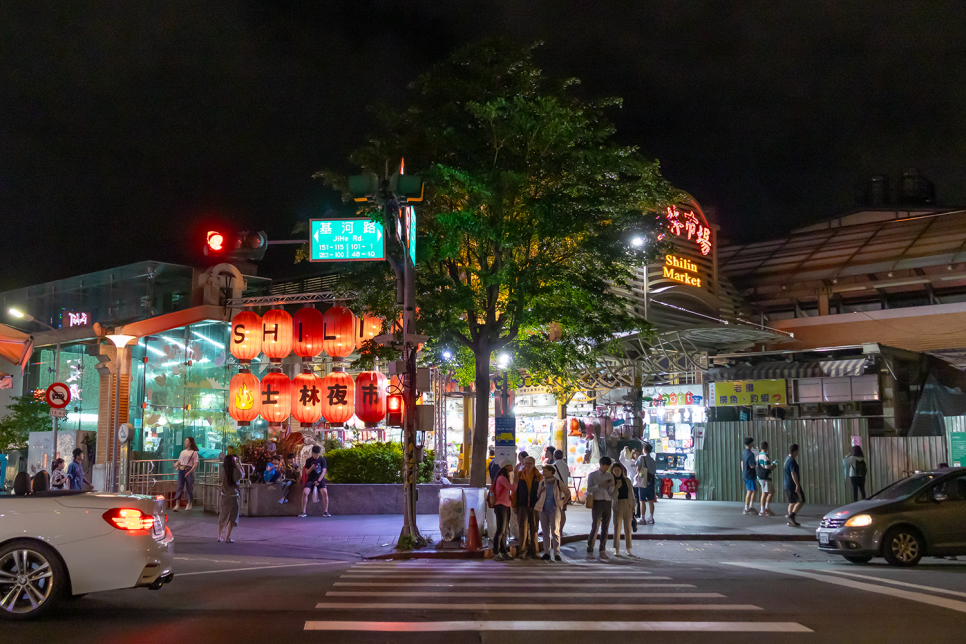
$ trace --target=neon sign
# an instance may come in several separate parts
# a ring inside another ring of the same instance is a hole
[[[676,257],[668,254],[665,258],[665,265],[663,268],[663,277],[677,281],[683,284],[700,288],[702,280],[697,276],[698,268],[694,263],[686,259]],[[681,269],[689,272],[683,272],[674,269]]]
[[[693,212],[680,212],[676,206],[669,206],[666,214],[669,230],[678,237],[686,235],[688,240],[694,240],[699,247],[702,255],[708,255],[712,247],[710,227],[703,226]]]
[[[89,323],[89,317],[87,312],[68,312],[68,327],[84,326]]]

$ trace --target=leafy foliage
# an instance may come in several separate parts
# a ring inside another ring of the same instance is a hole
[[[403,451],[401,444],[394,442],[374,442],[357,444],[351,447],[334,449],[325,453],[328,469],[327,478],[334,483],[395,484],[402,482]],[[429,451],[420,465],[417,482],[427,482],[432,480],[434,452]]]
[[[27,446],[30,432],[53,431],[53,422],[49,414],[49,407],[43,399],[43,391],[38,395],[35,391],[33,395],[14,397],[8,407],[8,415],[0,420],[0,451],[22,449]]]

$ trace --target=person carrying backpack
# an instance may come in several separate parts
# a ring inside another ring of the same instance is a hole
[[[767,441],[761,441],[757,458],[756,472],[761,490],[761,508],[759,514],[761,516],[774,516],[774,514],[770,509],[770,503],[774,495],[774,488],[772,478],[772,471],[777,465],[777,461],[771,461],[768,453],[769,445]]]
[[[847,469],[847,475],[852,485],[853,502],[857,502],[859,492],[861,492],[862,499],[866,500],[866,493],[865,486],[868,469],[861,446],[855,445],[850,453],[846,455],[843,461]]]

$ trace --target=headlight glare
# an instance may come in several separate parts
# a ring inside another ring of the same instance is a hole
[[[872,524],[873,520],[871,516],[867,514],[861,514],[852,517],[846,521],[846,527],[863,527],[868,526]]]

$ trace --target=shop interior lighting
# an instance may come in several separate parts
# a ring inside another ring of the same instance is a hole
[[[193,334],[215,346],[220,349],[225,349],[225,345],[214,340],[196,331],[192,331]]]
[[[167,336],[160,336],[167,341],[176,344],[182,348],[186,348],[186,344],[185,341],[171,338]]]
[[[161,356],[165,356],[164,352],[154,347],[147,343],[145,343],[145,348],[149,351],[155,354]]]

